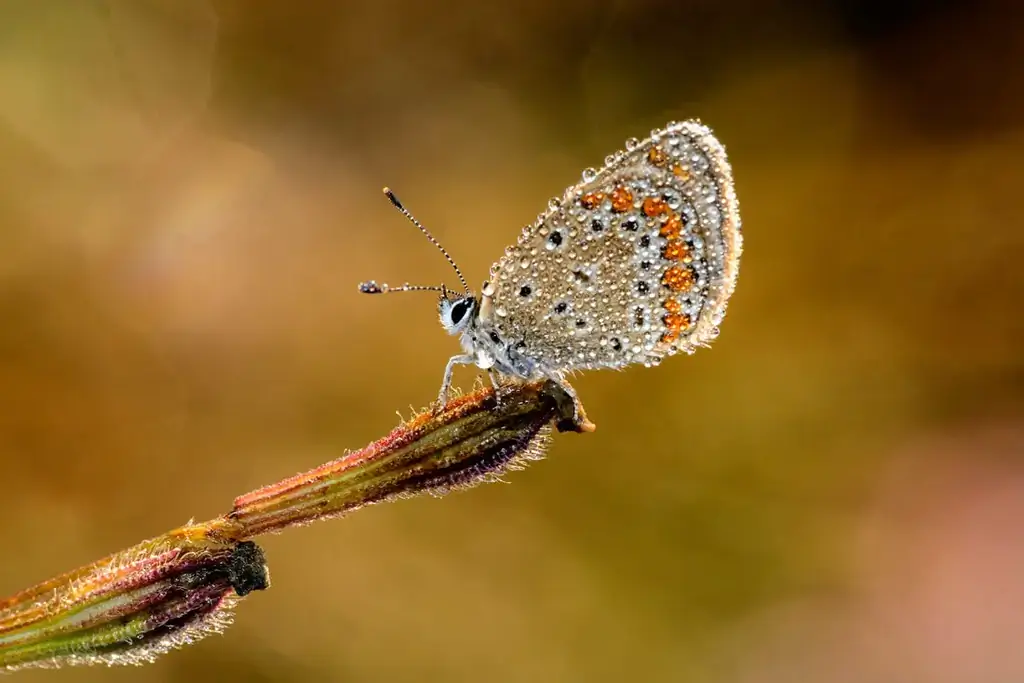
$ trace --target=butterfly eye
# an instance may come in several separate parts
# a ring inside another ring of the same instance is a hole
[[[469,300],[463,300],[454,304],[451,309],[450,318],[452,324],[457,325],[461,322],[468,312],[472,305]]]

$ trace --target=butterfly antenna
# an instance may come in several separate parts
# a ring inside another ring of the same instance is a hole
[[[459,279],[467,294],[472,294],[472,290],[462,272],[454,260],[448,252],[418,220],[406,209],[395,195],[389,188],[385,187],[383,190],[385,194],[394,206],[412,223],[422,232],[425,236],[443,255],[455,271]]]
[[[444,285],[435,286],[433,285],[413,285],[407,284],[397,287],[390,286],[386,283],[378,283],[371,280],[359,284],[359,292],[367,294],[381,294],[401,292],[430,291],[440,292],[443,297],[447,298],[448,294],[448,288]]]

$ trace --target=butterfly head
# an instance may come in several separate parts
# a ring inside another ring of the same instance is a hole
[[[450,335],[463,334],[469,327],[479,311],[479,304],[475,296],[471,294],[465,294],[453,297],[443,296],[439,299],[438,310],[441,324]]]

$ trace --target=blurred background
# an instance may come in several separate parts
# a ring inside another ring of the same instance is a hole
[[[657,368],[583,375],[575,383],[599,432],[557,437],[544,460],[498,486],[369,508],[342,520],[263,539],[275,586],[243,603],[232,630],[143,669],[22,672],[24,681],[475,681],[792,683],[1003,683],[1024,680],[1024,267],[1024,13],[1016,0],[854,2],[663,0],[280,2],[260,0],[3,0],[0,17],[0,595],[15,591],[182,523],[225,512],[234,496],[364,445],[431,400],[456,342],[442,333],[431,296],[360,297],[358,280],[452,282],[445,262],[379,194],[387,183],[452,251],[474,284],[550,198],[630,138],[672,120],[700,117],[720,135],[732,158],[747,239],[740,280],[719,340],[710,349]]]

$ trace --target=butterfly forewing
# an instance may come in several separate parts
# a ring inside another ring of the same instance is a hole
[[[666,355],[695,349],[715,338],[735,283],[742,240],[731,170],[723,148],[707,127],[693,121],[670,125],[642,142],[627,142],[627,149],[607,158],[603,169],[584,171],[582,182],[567,189],[562,199],[551,201],[548,210],[522,232],[519,240],[491,269],[495,323],[502,338],[516,342],[518,350],[552,372],[602,367],[616,368],[635,363],[654,364]]]

